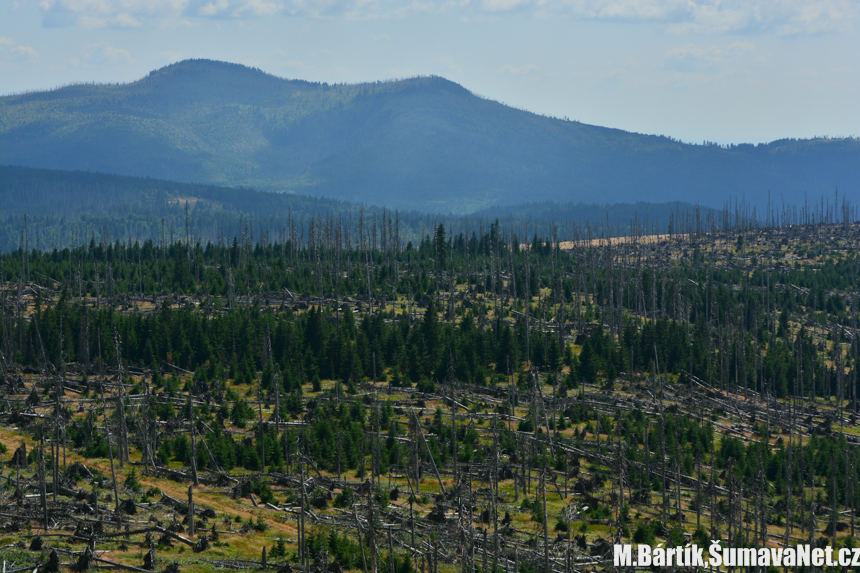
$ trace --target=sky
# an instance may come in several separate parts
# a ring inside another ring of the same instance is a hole
[[[860,136],[860,0],[158,0],[0,0],[0,95],[45,89],[81,82],[113,83],[134,81],[150,71],[186,58],[208,58],[253,66],[280,77],[337,83],[350,83],[429,75],[443,76],[484,97],[537,113],[636,132],[671,136],[686,142],[755,143],[787,138]]]

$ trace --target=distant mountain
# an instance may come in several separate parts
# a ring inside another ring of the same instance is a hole
[[[467,213],[498,205],[513,205],[528,201],[585,202],[689,201],[719,207],[730,197],[744,196],[748,203],[764,205],[770,191],[773,202],[796,203],[835,191],[860,197],[860,140],[782,140],[765,145],[712,146],[684,144],[666,137],[638,134],[540,116],[478,97],[455,83],[436,77],[351,85],[333,85],[281,79],[249,67],[206,60],[190,60],[167,66],[134,83],[119,85],[75,85],[56,90],[0,97],[0,163],[56,169],[85,170],[316,195],[343,200],[425,211]]]
[[[77,245],[104,234],[111,240],[161,240],[163,231],[168,237],[184,234],[187,214],[191,236],[203,242],[231,241],[234,236],[253,236],[256,240],[281,241],[293,231],[301,242],[310,237],[311,220],[328,229],[341,227],[343,241],[357,245],[363,214],[366,233],[376,233],[379,244],[389,221],[402,240],[418,243],[440,223],[452,234],[480,232],[496,222],[505,231],[526,238],[535,235],[549,237],[554,229],[558,240],[575,239],[590,235],[622,235],[634,232],[665,232],[674,220],[676,229],[683,231],[678,225],[700,218],[707,220],[711,212],[686,203],[618,204],[606,206],[579,204],[535,203],[514,207],[498,207],[467,215],[447,215],[414,211],[393,211],[383,208],[303,195],[262,192],[246,188],[233,188],[91,172],[53,170],[0,165],[0,253],[17,249],[21,244],[26,219],[30,245],[39,249]]]

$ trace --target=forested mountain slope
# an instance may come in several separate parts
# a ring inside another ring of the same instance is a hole
[[[184,231],[187,214],[190,234],[196,240],[217,242],[220,238],[250,233],[260,239],[265,235],[271,240],[284,240],[285,234],[309,237],[311,220],[336,221],[344,233],[359,238],[363,219],[367,232],[375,230],[387,220],[392,222],[394,231],[406,242],[419,240],[442,221],[458,232],[473,233],[496,221],[505,228],[528,234],[551,235],[553,227],[559,240],[573,240],[587,225],[594,233],[621,235],[633,232],[666,232],[672,223],[693,220],[697,215],[706,220],[712,211],[686,203],[647,203],[606,205],[563,203],[526,204],[516,207],[500,207],[467,215],[446,215],[413,211],[393,211],[379,207],[296,194],[284,194],[237,188],[89,172],[53,170],[0,165],[0,254],[20,247],[27,216],[29,244],[37,248],[74,246],[94,235],[123,240],[158,240]]]
[[[244,66],[198,59],[170,65],[128,85],[75,85],[51,91],[0,97],[0,163],[58,169],[74,169],[314,194],[338,199],[428,211],[465,213],[496,205],[513,205],[526,201],[619,202],[683,200],[718,206],[729,196],[744,196],[749,203],[764,205],[769,197],[797,204],[837,189],[847,194],[860,193],[860,140],[783,140],[764,145],[723,147],[684,144],[663,136],[643,135],[544,117],[481,98],[445,79],[433,77],[381,83],[333,85],[281,79]]]

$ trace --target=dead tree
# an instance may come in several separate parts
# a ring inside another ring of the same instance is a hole
[[[107,420],[107,410],[103,400],[102,406],[103,408],[104,423],[109,452],[111,470],[111,474],[113,485],[115,508],[116,512],[119,513],[119,500],[116,475],[115,471],[113,451],[110,431]]]
[[[117,367],[118,393],[117,400],[119,416],[119,426],[120,430],[119,441],[120,452],[119,453],[119,458],[120,468],[124,467],[124,462],[129,461],[129,457],[127,435],[127,429],[125,415],[124,384],[120,342],[116,327],[114,323],[114,340],[117,357]]]

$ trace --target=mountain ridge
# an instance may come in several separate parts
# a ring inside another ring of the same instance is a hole
[[[860,139],[780,140],[766,144],[724,147],[686,144],[665,136],[639,134],[539,115],[475,95],[461,85],[437,76],[355,84],[331,84],[285,79],[245,66],[209,60],[186,60],[155,70],[133,83],[103,85],[85,84],[0,98],[0,163],[55,169],[87,169],[120,174],[307,194],[405,209],[466,213],[497,205],[533,200],[601,202],[682,200],[717,206],[729,196],[747,195],[749,202],[763,204],[769,192],[798,204],[806,194],[817,195],[837,187],[848,193],[860,192]]]
[[[300,236],[309,237],[308,221],[335,219],[341,221],[353,238],[362,234],[356,226],[363,217],[370,230],[374,221],[394,217],[403,240],[420,241],[441,222],[453,233],[501,223],[504,228],[527,235],[534,233],[549,237],[553,232],[562,240],[573,239],[588,226],[603,233],[661,232],[698,216],[708,219],[709,209],[679,202],[600,205],[588,204],[528,203],[513,207],[499,207],[462,216],[458,215],[399,210],[297,194],[270,193],[248,188],[235,188],[84,171],[67,171],[0,165],[0,253],[19,248],[26,217],[29,221],[29,232],[35,245],[68,246],[93,235],[109,234],[115,240],[157,240],[165,229],[183,229],[187,218],[192,234],[203,241],[217,241],[226,234],[241,234],[249,226],[258,236],[281,237],[290,224],[299,225]]]

